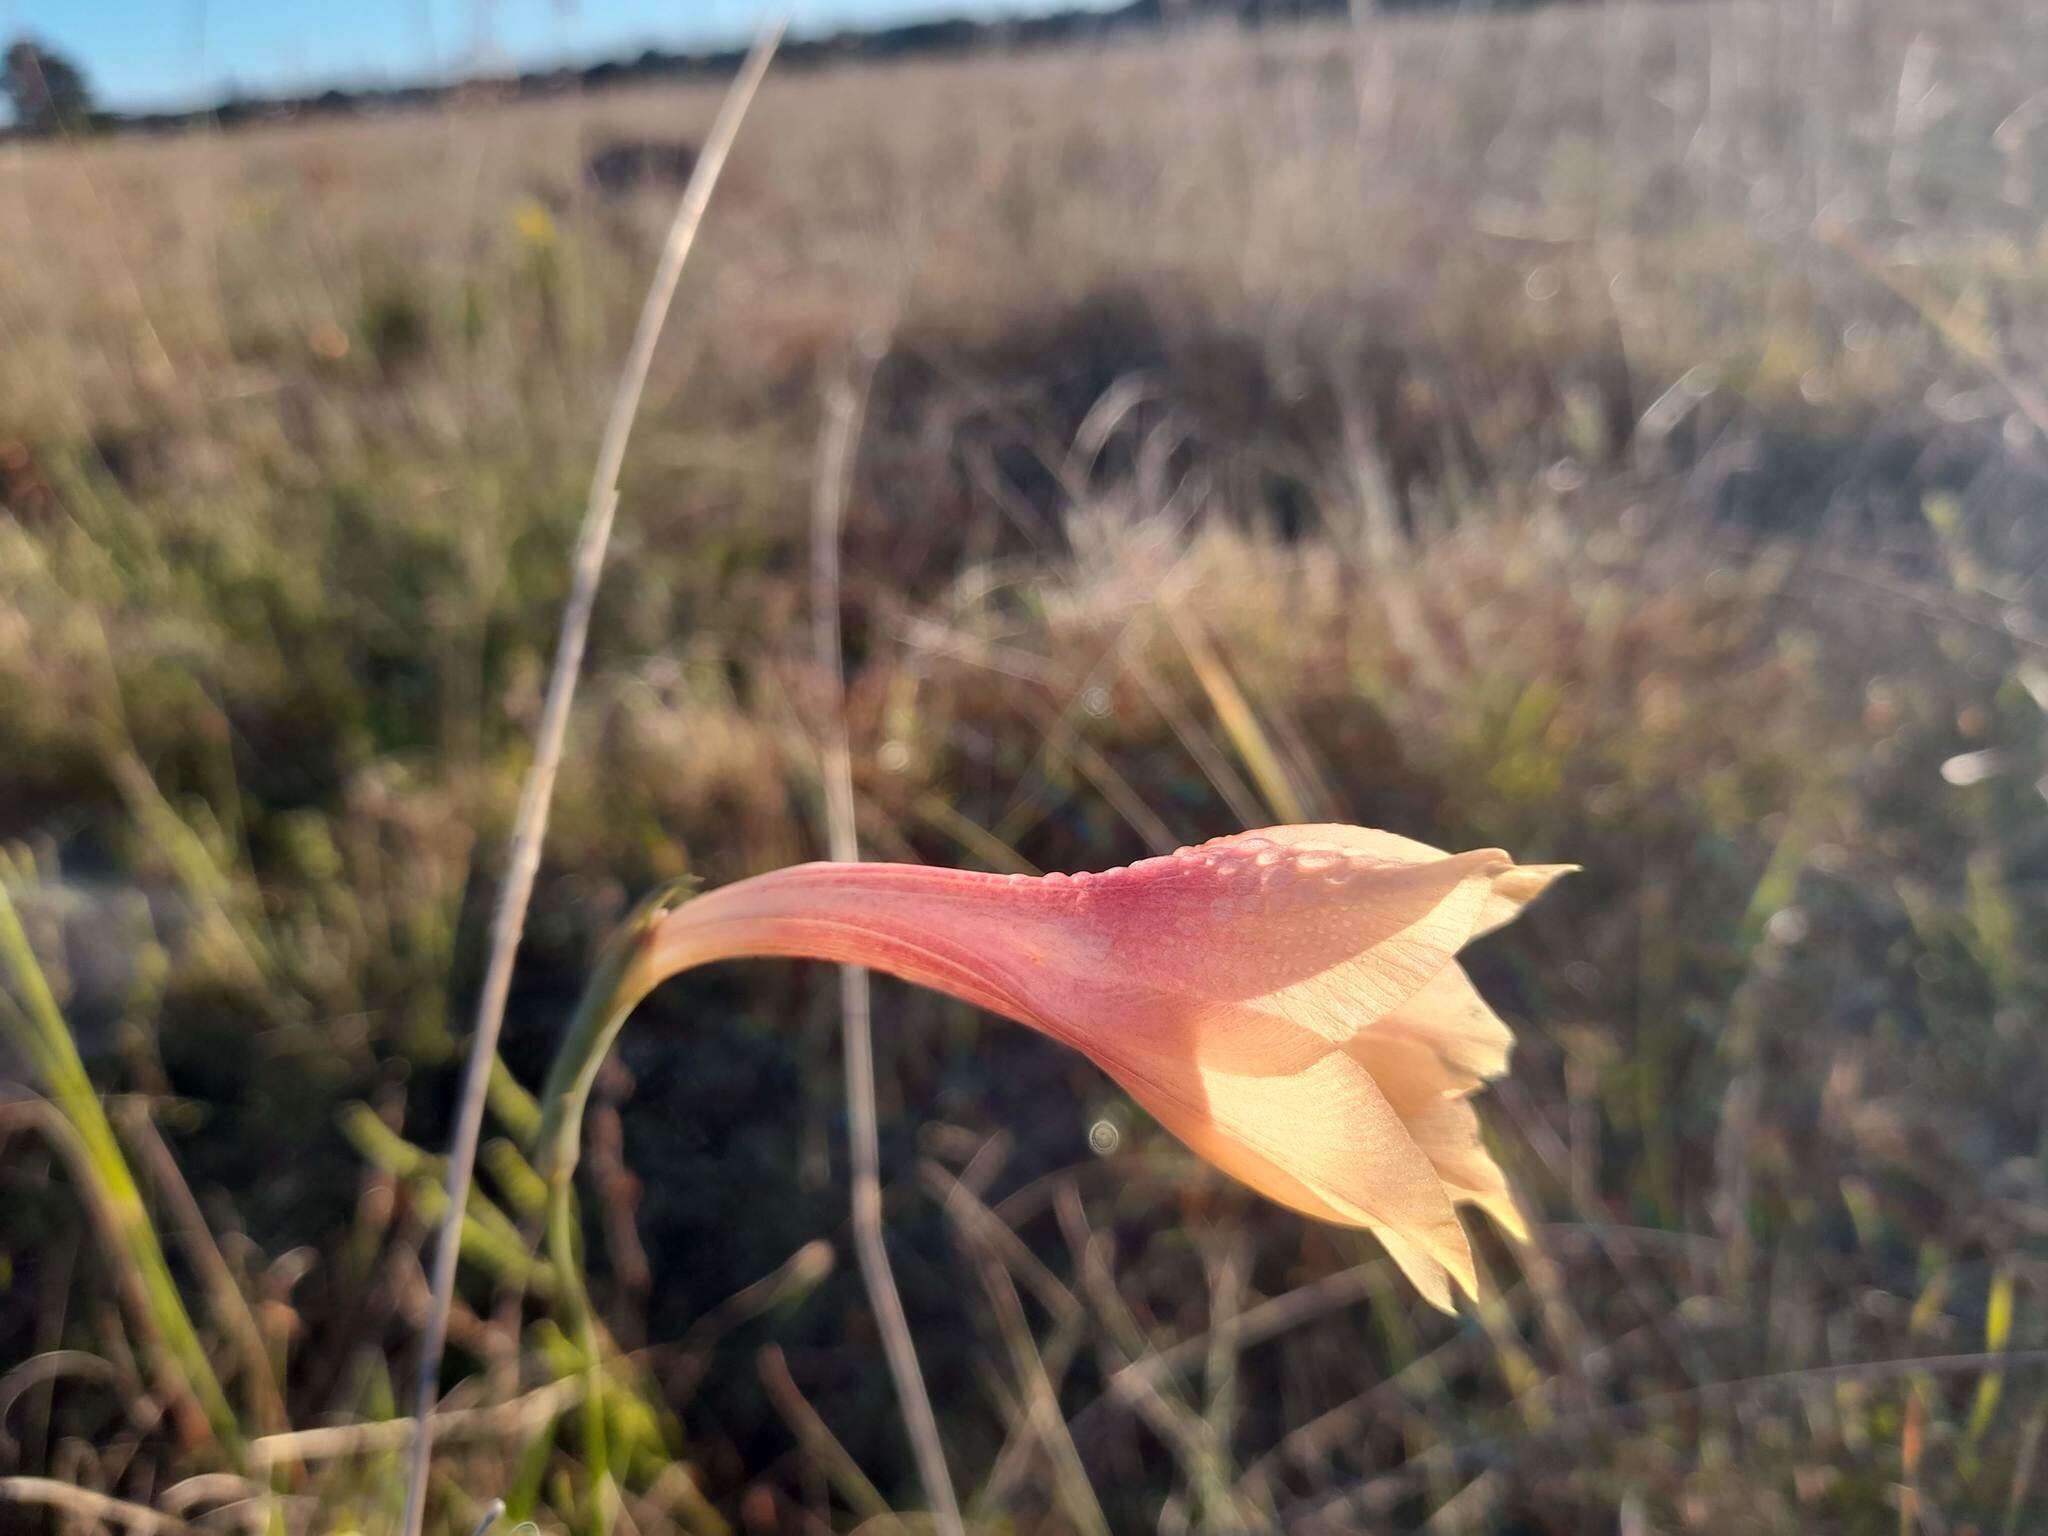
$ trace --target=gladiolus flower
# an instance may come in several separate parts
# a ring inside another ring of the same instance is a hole
[[[1476,1268],[1453,1204],[1476,1203],[1518,1238],[1527,1232],[1501,1171],[1481,1143],[1470,1094],[1506,1069],[1512,1038],[1453,957],[1467,941],[1510,920],[1568,866],[1519,866],[1497,849],[1451,854],[1387,833],[1327,824],[1251,831],[1095,875],[1006,876],[900,864],[810,863],[743,880],[666,909],[643,932],[626,989],[635,999],[666,976],[709,961],[780,955],[862,965],[935,989],[1028,1025],[1086,1054],[1194,1151],[1269,1198],[1323,1220],[1371,1230],[1430,1302],[1449,1310],[1453,1283],[1477,1296]]]

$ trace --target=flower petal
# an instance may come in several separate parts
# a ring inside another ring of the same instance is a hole
[[[1436,1170],[1449,1199],[1456,1204],[1473,1204],[1481,1208],[1504,1230],[1521,1242],[1529,1242],[1531,1232],[1497,1161],[1483,1144],[1479,1120],[1468,1098],[1441,1098],[1402,1118],[1405,1126]]]
[[[1459,964],[1452,960],[1426,985],[1405,1002],[1369,1024],[1355,1043],[1367,1049],[1376,1041],[1410,1042],[1429,1052],[1441,1066],[1445,1090],[1463,1092],[1506,1073],[1514,1039],[1511,1030],[1488,1005]],[[1381,1068],[1368,1056],[1360,1057],[1378,1076]]]
[[[1477,1278],[1469,1246],[1437,1173],[1367,1071],[1341,1051],[1331,1051],[1301,1070],[1282,1075],[1242,1075],[1191,1061],[1162,1058],[1144,1076],[1105,1061],[1102,1065],[1158,1120],[1202,1157],[1269,1198],[1316,1218],[1372,1230],[1421,1293],[1440,1309],[1451,1310],[1451,1281],[1476,1296]]]
[[[1495,877],[1491,898],[1482,911],[1473,937],[1492,932],[1515,919],[1521,911],[1559,877],[1578,871],[1581,866],[1570,864],[1514,866]]]
[[[1529,1230],[1498,1165],[1481,1141],[1479,1121],[1468,1096],[1470,1088],[1455,1086],[1470,1079],[1454,1078],[1431,1047],[1416,1039],[1385,1035],[1376,1029],[1363,1034],[1346,1047],[1346,1053],[1370,1073],[1421,1152],[1428,1159],[1451,1202],[1477,1204],[1512,1235],[1526,1242]]]
[[[1340,824],[1311,824],[1267,829],[1259,833],[1242,835],[1262,838],[1304,850],[1325,849],[1403,864],[1425,864],[1451,857],[1442,850],[1413,839],[1383,831]],[[1495,876],[1492,897],[1484,906],[1473,934],[1475,938],[1504,926],[1560,876],[1579,871],[1578,864],[1512,865]]]

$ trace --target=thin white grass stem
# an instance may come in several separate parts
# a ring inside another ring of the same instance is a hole
[[[0,1504],[34,1505],[49,1508],[77,1520],[103,1526],[121,1528],[147,1536],[184,1536],[197,1530],[195,1526],[141,1504],[111,1496],[59,1480],[32,1476],[0,1477]]]
[[[856,1253],[921,1478],[939,1530],[946,1536],[962,1536],[961,1513],[905,1313],[887,1255],[883,1224],[868,975],[860,966],[841,966],[842,1033],[847,1089],[852,1193],[852,1224]],[[830,856],[836,861],[857,861],[859,850],[851,776],[841,629],[840,528],[874,354],[871,349],[858,369],[858,382],[843,379],[828,392],[825,424],[820,438],[813,497],[812,612],[816,658],[832,695],[822,759],[822,772]]]
[[[416,1399],[419,1407],[402,1536],[420,1536],[430,1466],[434,1401],[453,1297],[461,1231],[492,1063],[542,847],[548,813],[617,502],[619,472],[658,341],[684,265],[737,132],[781,38],[780,23],[764,32],[733,82],[682,196],[639,318],[604,430],[572,563],[572,576],[533,756],[515,815],[508,862],[490,930],[487,962],[449,1155],[446,1207],[436,1241],[430,1310],[421,1346]]]
[[[356,1456],[389,1454],[416,1440],[416,1420],[406,1418],[314,1427],[261,1437],[250,1443],[250,1461],[260,1471],[296,1461],[314,1462]],[[435,1434],[449,1440],[518,1439],[581,1401],[586,1384],[581,1374],[566,1377],[506,1402],[485,1407],[438,1410],[433,1417]]]

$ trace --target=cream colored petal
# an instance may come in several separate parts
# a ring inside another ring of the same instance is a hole
[[[1421,1292],[1438,1307],[1450,1309],[1450,1281],[1476,1295],[1476,1271],[1466,1238],[1438,1175],[1367,1071],[1343,1052],[1332,1051],[1297,1071],[1280,1075],[1244,1075],[1197,1062],[1161,1058],[1135,1070],[1117,1061],[1102,1063],[1158,1120],[1199,1154],[1270,1199],[1324,1220],[1372,1229]]]
[[[1469,1099],[1441,1098],[1404,1119],[1407,1128],[1436,1169],[1452,1202],[1476,1205],[1485,1211],[1500,1227],[1521,1242],[1529,1241],[1529,1228],[1509,1188],[1503,1171],[1482,1142],[1479,1120]]]
[[[1496,1161],[1481,1140],[1479,1120],[1462,1084],[1471,1080],[1452,1074],[1434,1050],[1420,1040],[1369,1030],[1345,1047],[1346,1053],[1368,1071],[1436,1173],[1452,1203],[1477,1204],[1516,1238],[1527,1241],[1528,1229]]]
[[[1430,1052],[1442,1065],[1445,1089],[1462,1092],[1506,1073],[1514,1039],[1511,1031],[1480,995],[1461,966],[1452,960],[1424,987],[1400,1007],[1369,1023],[1357,1036],[1368,1045],[1374,1040],[1411,1042]],[[1378,1075],[1378,1070],[1369,1059],[1366,1064]]]

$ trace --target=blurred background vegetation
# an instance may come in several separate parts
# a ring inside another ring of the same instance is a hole
[[[431,1527],[467,1532],[493,1497],[548,1532],[594,1525],[578,1359],[540,1264],[530,1098],[600,940],[638,893],[679,874],[717,882],[820,853],[832,689],[810,653],[808,511],[826,396],[850,388],[865,404],[844,540],[848,710],[862,847],[871,856],[1019,870],[1092,869],[1271,820],[1340,819],[1587,868],[1470,961],[1521,1037],[1513,1075],[1482,1100],[1494,1145],[1539,1223],[1531,1249],[1481,1237],[1494,1299],[1454,1320],[1421,1308],[1371,1241],[1272,1209],[1195,1161],[1076,1057],[941,999],[880,983],[877,1028],[891,1247],[953,1467],[977,1530],[2037,1531],[2048,1348],[2048,592],[2048,15],[1997,0],[1611,4],[1172,31],[1084,47],[794,69],[770,78],[711,214],[642,412],[469,1212]],[[708,82],[239,130],[0,147],[0,1450],[7,1529],[393,1530],[423,1269],[486,917],[533,728],[596,433],[662,229],[718,99]],[[684,977],[647,1004],[598,1088],[582,1196],[607,1368],[603,1423],[626,1531],[821,1531],[923,1507],[850,1251],[835,979],[827,968],[747,965]]]

